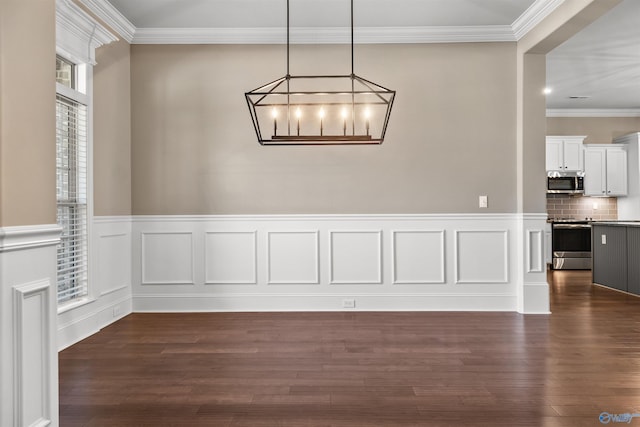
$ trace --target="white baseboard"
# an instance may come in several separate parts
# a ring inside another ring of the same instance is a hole
[[[522,313],[525,314],[551,314],[549,307],[549,286],[547,282],[539,282],[537,283],[526,283],[523,287],[523,293],[524,307]]]
[[[91,336],[110,324],[132,313],[132,300],[130,296],[126,296],[103,306],[94,311],[89,308],[88,313],[82,316],[76,316],[70,321],[64,324],[58,324],[58,351],[61,351],[70,346]]]
[[[515,295],[489,295],[485,294],[467,295],[463,298],[456,294],[448,295],[400,294],[387,295],[365,294],[323,294],[319,295],[299,294],[248,294],[246,295],[144,295],[134,296],[134,312],[288,312],[311,311],[513,311],[516,299]],[[344,308],[343,303],[346,300],[355,302],[354,308]]]

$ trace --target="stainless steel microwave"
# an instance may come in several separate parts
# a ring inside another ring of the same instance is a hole
[[[550,173],[547,178],[547,193],[584,194],[584,177],[577,174],[562,174],[562,175]]]

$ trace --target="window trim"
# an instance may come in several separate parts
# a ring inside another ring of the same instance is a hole
[[[95,285],[95,265],[98,264],[94,262],[93,225],[94,210],[93,195],[94,191],[93,184],[93,101],[92,97],[93,89],[93,66],[69,55],[57,48],[57,55],[74,64],[76,69],[74,76],[76,89],[72,89],[56,82],[56,94],[82,104],[86,106],[87,122],[86,160],[87,164],[86,176],[87,180],[87,219],[87,295],[62,302],[57,302],[58,315],[91,303],[97,300],[99,291]],[[86,93],[81,92],[77,89],[84,89]],[[58,297],[56,288],[56,302]]]
[[[98,265],[95,258],[94,244],[95,238],[93,228],[94,211],[93,150],[93,67],[96,63],[95,58],[95,50],[99,47],[117,41],[119,38],[72,0],[55,0],[55,9],[56,54],[76,65],[75,82],[76,90],[72,93],[68,93],[66,87],[56,93],[71,99],[74,99],[86,105],[87,109],[87,233],[88,237],[87,246],[87,287],[88,293],[86,297],[77,299],[58,306],[58,314],[77,308],[97,300],[100,295],[97,283],[94,266]]]

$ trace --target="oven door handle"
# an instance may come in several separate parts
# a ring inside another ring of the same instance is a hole
[[[584,229],[591,228],[591,225],[587,224],[554,224],[553,227],[555,229]]]

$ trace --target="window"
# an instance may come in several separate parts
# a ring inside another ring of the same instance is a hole
[[[87,144],[88,140],[87,107],[84,94],[74,90],[77,83],[76,72],[79,67],[59,57],[56,62],[57,93],[56,98],[56,120],[57,222],[62,228],[61,242],[58,247],[57,256],[57,276],[58,302],[63,304],[88,295],[88,219]]]
[[[75,70],[76,68],[74,64],[59,56],[56,56],[56,82],[71,89],[75,89]]]

